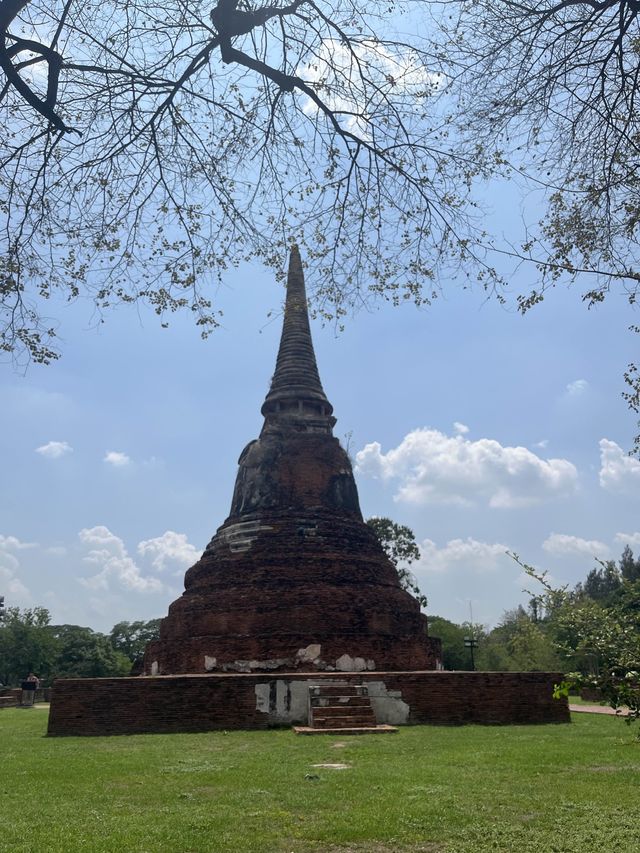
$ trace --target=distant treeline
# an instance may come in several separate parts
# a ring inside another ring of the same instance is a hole
[[[129,675],[134,663],[142,657],[147,643],[158,636],[160,620],[120,622],[114,626],[109,634],[98,633],[90,628],[73,625],[52,625],[49,611],[42,607],[25,608],[7,607],[0,625],[0,682],[5,686],[17,686],[30,671],[37,674],[45,686],[57,677],[104,677]]]

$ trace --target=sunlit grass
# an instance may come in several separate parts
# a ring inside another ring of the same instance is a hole
[[[37,709],[0,711],[0,850],[57,853],[131,851],[137,853],[215,853],[219,851],[296,852],[353,850],[377,852],[413,850],[483,853],[490,851],[531,851],[537,853],[636,850],[640,845],[640,746],[631,730],[615,718],[582,714],[570,725],[499,727],[405,727],[396,735],[353,737],[300,737],[288,731],[133,736],[102,738],[45,738],[46,711]],[[345,763],[348,769],[313,768],[320,763]]]

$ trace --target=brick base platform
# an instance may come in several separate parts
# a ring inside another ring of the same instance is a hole
[[[95,679],[57,679],[52,692],[48,735],[105,735],[150,733],[201,732],[222,729],[259,729],[292,724],[308,725],[308,688],[326,679],[336,681],[336,673],[281,673],[276,674],[224,674]],[[380,672],[340,674],[340,680],[347,684],[366,684],[377,724],[517,724],[570,722],[567,699],[553,700],[553,686],[562,679],[559,673],[426,672]]]

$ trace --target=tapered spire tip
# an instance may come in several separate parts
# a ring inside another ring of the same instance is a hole
[[[295,244],[290,248],[285,307],[282,332],[275,370],[270,389],[262,408],[263,415],[288,412],[316,411],[323,417],[331,417],[332,407],[326,397],[319,377],[311,335],[302,262],[299,247]]]

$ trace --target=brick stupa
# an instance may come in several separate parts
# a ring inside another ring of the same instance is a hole
[[[241,454],[230,514],[215,534],[199,561],[186,572],[184,594],[170,606],[168,616],[162,620],[159,639],[148,646],[143,669],[146,675],[215,672],[414,670],[436,669],[440,642],[427,637],[427,621],[417,601],[401,587],[396,571],[362,516],[350,459],[333,434],[334,412],[320,381],[310,331],[304,280],[299,252],[295,247],[290,256],[283,327],[275,373],[262,408],[264,423],[259,439],[250,442]]]

